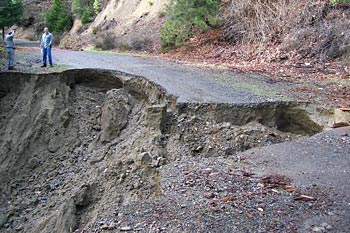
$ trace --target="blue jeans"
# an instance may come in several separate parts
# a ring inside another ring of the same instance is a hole
[[[52,65],[52,61],[51,50],[51,46],[50,46],[46,48],[43,48],[43,54],[42,52],[43,58],[43,65],[46,65],[47,63],[47,58],[48,56],[49,64]]]
[[[10,67],[14,67],[14,59],[15,53],[14,48],[6,48],[8,53],[8,66]]]

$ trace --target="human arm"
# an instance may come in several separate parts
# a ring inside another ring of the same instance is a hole
[[[13,39],[15,31],[13,30],[11,30],[7,35],[8,40],[9,39]]]
[[[50,34],[49,39],[48,47],[51,47],[53,43],[53,36],[50,32],[49,36]]]

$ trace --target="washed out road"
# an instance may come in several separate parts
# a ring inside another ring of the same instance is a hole
[[[284,81],[278,83],[271,79],[257,75],[237,74],[230,71],[202,69],[153,58],[138,57],[118,54],[53,49],[53,57],[55,66],[61,66],[65,69],[73,69],[94,68],[115,70],[135,75],[141,76],[162,86],[171,94],[178,96],[178,102],[211,103],[225,103],[240,104],[259,103],[292,99],[285,92],[297,84]],[[258,148],[236,155],[240,158],[246,158],[252,166],[252,171],[261,174],[279,174],[291,178],[296,186],[302,188],[315,188],[328,195],[334,199],[333,207],[326,207],[330,210],[323,216],[315,216],[311,219],[305,219],[300,232],[310,232],[306,229],[315,229],[315,232],[324,232],[321,224],[326,223],[332,227],[331,232],[350,232],[348,221],[350,214],[350,181],[349,177],[350,171],[350,127],[333,130],[329,130],[303,140]],[[20,56],[24,57],[25,62],[30,61],[32,67],[40,67],[40,49],[33,47],[19,51]],[[55,68],[45,68],[43,72],[55,72]]]

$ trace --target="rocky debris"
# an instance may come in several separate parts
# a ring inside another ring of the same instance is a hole
[[[192,232],[206,232],[210,231],[231,232],[261,232],[272,231],[290,232],[297,231],[300,224],[306,219],[318,215],[327,215],[334,202],[316,188],[295,190],[290,189],[290,181],[284,177],[270,177],[271,182],[277,185],[271,186],[261,183],[265,178],[242,170],[245,164],[233,162],[222,157],[216,158],[183,157],[160,168],[160,180],[161,192],[153,198],[145,200],[136,200],[118,207],[118,214],[107,216],[115,222],[120,227],[128,226],[135,231],[145,231],[158,232],[162,231],[171,232],[181,231]],[[302,202],[294,200],[294,196],[305,193],[316,196],[317,200],[313,202]],[[83,229],[92,232],[97,229],[95,222]],[[314,226],[305,230],[311,232]]]
[[[132,229],[132,227],[126,226],[125,227],[121,227],[120,230],[121,231],[131,231]]]
[[[155,130],[161,132],[159,133],[164,132],[165,125],[167,120],[167,105],[163,104],[161,105],[154,105],[147,107],[146,112],[146,116],[147,126],[149,129],[154,131]]]
[[[100,138],[100,142],[109,142],[120,134],[121,130],[125,128],[128,122],[128,118],[130,111],[132,107],[129,103],[130,102],[128,94],[125,90],[121,89],[115,89],[107,92],[102,108],[101,119],[101,130],[102,130]]]
[[[319,226],[316,226],[312,228],[312,232],[327,232],[332,230],[333,228],[332,226],[325,222],[323,223]]]
[[[234,107],[228,110],[220,106],[190,106],[197,110],[184,111],[183,105],[171,110],[167,104],[169,99],[159,87],[140,78],[124,77],[125,74],[102,72],[102,80],[98,82],[98,71],[83,70],[80,78],[78,70],[45,76],[41,75],[0,75],[0,93],[4,93],[0,100],[0,198],[0,230],[5,233],[17,231],[32,232],[74,232],[133,231],[169,232],[232,231],[295,231],[302,220],[314,214],[327,215],[332,202],[316,188],[306,189],[295,188],[287,178],[276,176],[258,176],[246,169],[247,165],[238,152],[249,149],[301,138],[305,135],[279,131],[274,114],[266,115],[268,109],[275,109],[275,102],[271,105],[246,107],[242,113],[237,113]],[[295,197],[316,197],[311,201],[296,201]],[[349,138],[344,136],[345,144]]]
[[[211,121],[202,116],[190,116],[182,114],[178,118],[177,122],[173,125],[171,137],[176,137],[176,140],[180,141],[179,147],[182,153],[191,156],[224,156],[229,157],[234,156],[239,152],[247,150],[251,148],[260,147],[304,137],[302,135],[298,135],[282,132],[255,122],[250,123],[243,126],[237,125],[233,125],[229,122],[217,123]]]
[[[61,206],[58,210],[54,212],[49,216],[47,216],[43,217],[43,220],[39,222],[35,225],[33,229],[29,228],[25,230],[27,231],[34,232],[51,232],[54,228],[56,232],[61,233],[70,232],[77,227],[76,209],[76,205],[74,204],[73,200],[69,200],[64,203]]]
[[[334,110],[334,122],[333,126],[334,128],[339,127],[349,126],[350,124],[350,109],[346,108],[339,108]]]

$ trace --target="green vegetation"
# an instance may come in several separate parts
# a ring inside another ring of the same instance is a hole
[[[217,25],[219,21],[220,5],[220,1],[216,0],[194,0],[190,1],[186,0],[170,0],[170,3],[166,7],[165,11],[165,15],[168,18],[163,25],[161,32],[161,39],[163,48],[171,48],[176,47],[182,44],[192,35],[195,28],[203,30],[207,29],[209,27]]]
[[[330,0],[330,2],[334,5],[338,3],[350,3],[350,0]]]
[[[93,7],[95,15],[96,15],[100,12],[101,8],[101,5],[100,0],[94,0]]]
[[[23,6],[22,1],[18,0],[1,0],[0,9],[0,27],[2,30],[2,35],[4,39],[5,30],[4,29],[5,27],[9,27],[18,22],[23,12]]]
[[[46,17],[46,25],[51,31],[55,33],[60,34],[65,31],[68,31],[72,26],[72,18],[70,8],[68,4],[65,0],[54,0],[51,9],[47,12]]]
[[[85,10],[81,17],[81,20],[83,24],[89,23],[91,21],[90,18],[90,12],[87,10]]]
[[[82,2],[81,0],[74,0],[72,1],[72,5],[71,9],[73,13],[74,17],[79,18],[81,17],[83,13]]]
[[[71,9],[75,18],[79,18],[81,19],[83,24],[89,23],[101,10],[101,0],[73,0],[72,2]]]
[[[0,64],[1,64],[3,59],[4,59],[6,55],[6,51],[4,46],[1,42],[0,45]],[[1,71],[1,67],[0,65],[0,69]]]

